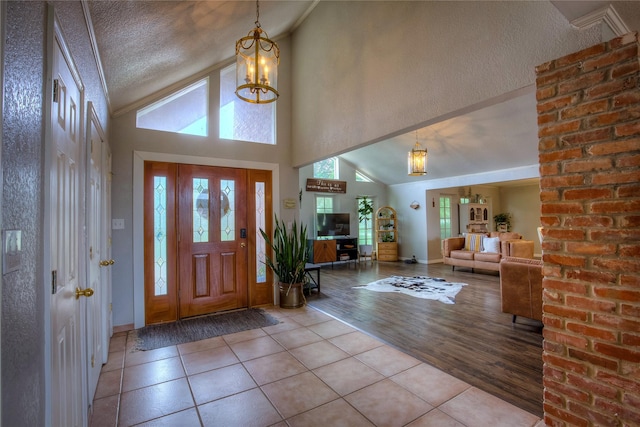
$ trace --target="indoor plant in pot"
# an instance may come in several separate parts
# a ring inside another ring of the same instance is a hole
[[[359,201],[358,206],[359,222],[365,221],[365,229],[369,230],[368,229],[368,222],[373,211],[373,201],[366,196],[363,196]],[[369,240],[371,235],[367,234],[364,242],[360,246],[360,254],[364,256],[372,256],[372,250],[373,246]]]
[[[496,225],[496,230],[499,231],[510,231],[511,225],[510,221],[511,217],[511,214],[507,212],[508,213],[500,213],[496,214],[493,218]]]
[[[301,223],[299,224],[294,220],[289,231],[283,219],[281,222],[276,215],[273,239],[262,229],[259,230],[267,245],[272,251],[273,256],[266,255],[265,264],[277,275],[279,283],[280,307],[285,308],[297,308],[303,306],[305,302],[303,288],[305,281],[305,266],[307,262],[309,253],[306,236],[306,226]]]

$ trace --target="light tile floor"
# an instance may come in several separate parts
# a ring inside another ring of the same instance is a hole
[[[103,367],[95,397],[90,426],[243,426],[412,426],[469,426],[544,427],[544,422],[535,416],[467,384],[380,341],[310,307],[295,310],[265,309],[282,322],[277,325],[149,351],[131,352],[133,342],[127,342],[127,332],[115,334],[111,340],[109,360]]]

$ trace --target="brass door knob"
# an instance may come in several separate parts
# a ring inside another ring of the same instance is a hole
[[[82,289],[78,287],[77,287],[75,291],[75,294],[76,300],[80,298],[80,296],[90,297],[94,294],[94,290],[92,288],[88,288]]]
[[[99,263],[99,264],[101,267],[108,266],[110,265],[110,261],[108,260],[101,260]]]
[[[115,264],[115,260],[111,259],[110,261],[109,259],[109,265],[113,265]]]

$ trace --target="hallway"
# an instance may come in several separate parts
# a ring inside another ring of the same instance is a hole
[[[129,352],[134,343],[127,341],[127,332],[116,333],[112,338],[108,363],[103,367],[95,397],[91,427],[144,425],[165,426],[402,426],[470,426],[540,427],[545,425],[538,417],[501,400],[412,357],[318,310],[307,306],[296,310],[265,309],[268,313],[281,320],[280,324],[263,328],[145,352]]]

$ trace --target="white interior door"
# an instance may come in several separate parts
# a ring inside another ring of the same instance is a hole
[[[51,298],[50,303],[51,325],[51,398],[53,426],[81,426],[83,422],[83,409],[86,402],[86,392],[83,386],[82,333],[84,325],[81,313],[81,300],[76,299],[76,289],[80,288],[82,270],[79,255],[80,235],[79,231],[81,154],[82,93],[81,84],[68,57],[59,30],[56,25],[56,36],[53,44],[52,69],[53,94],[51,108],[51,148],[46,152],[50,153],[50,197],[47,202],[50,219],[50,231]]]
[[[112,257],[111,217],[111,189],[112,175],[111,171],[112,157],[110,147],[107,140],[103,140],[102,149],[102,221],[102,230],[101,237],[102,253],[105,260],[108,259],[110,266],[114,266],[115,262]],[[103,341],[102,345],[103,357],[103,362],[107,362],[109,349],[109,340],[113,334],[112,311],[112,267],[101,269],[102,295],[102,335]]]
[[[105,330],[103,326],[103,301],[105,292],[101,269],[110,267],[109,259],[104,256],[103,234],[104,230],[103,175],[103,141],[101,128],[91,102],[88,106],[87,141],[88,154],[87,165],[87,245],[88,251],[87,258],[88,285],[94,292],[93,297],[86,300],[87,307],[86,316],[87,335],[86,339],[87,349],[87,385],[89,402],[93,401],[102,365],[105,360],[103,350]]]

